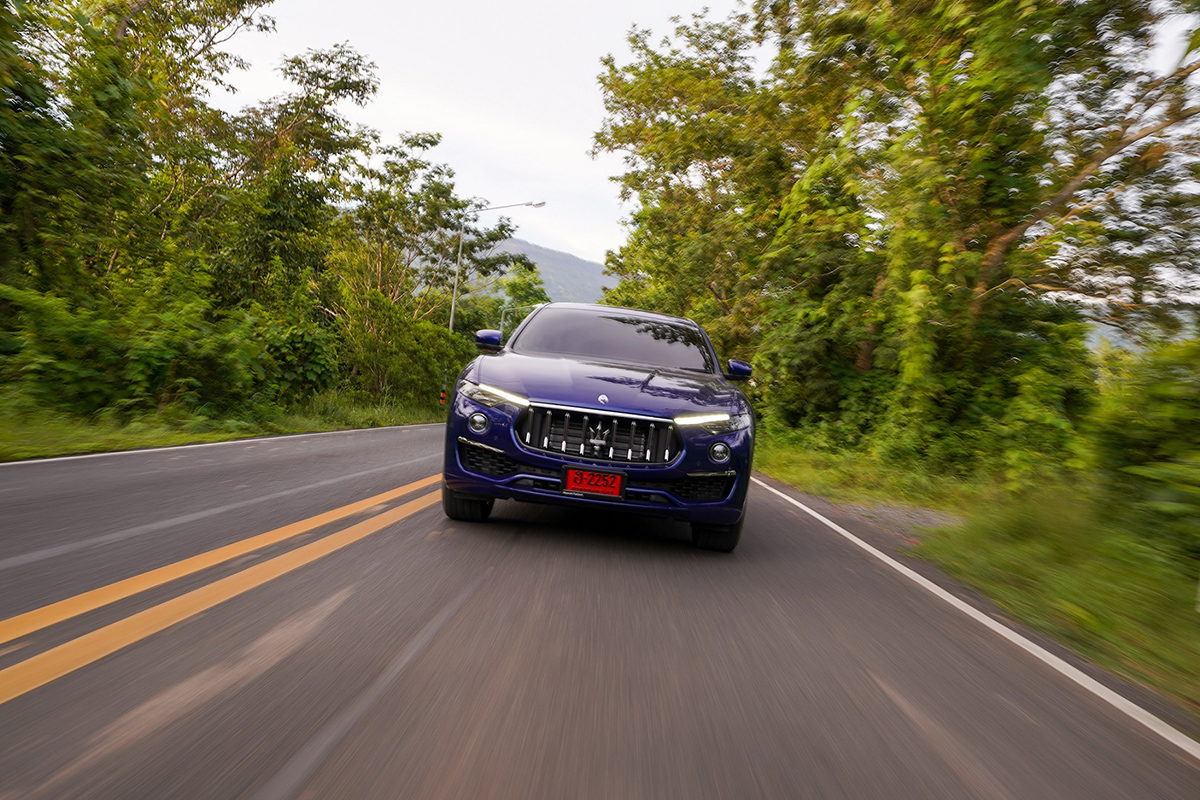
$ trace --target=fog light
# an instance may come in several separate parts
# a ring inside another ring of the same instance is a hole
[[[731,453],[730,448],[722,442],[714,443],[710,448],[710,456],[711,460],[718,463],[722,463],[729,460]]]
[[[478,434],[486,431],[490,425],[488,418],[483,413],[473,413],[468,420],[468,425],[471,431]]]

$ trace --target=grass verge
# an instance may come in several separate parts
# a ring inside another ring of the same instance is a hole
[[[887,464],[866,454],[829,452],[807,449],[797,440],[764,436],[759,438],[754,456],[755,468],[773,477],[810,493],[830,500],[868,504],[900,504],[931,507],[959,513],[972,506],[996,496],[999,490],[990,484],[937,475]]]
[[[120,421],[110,416],[80,417],[59,413],[22,402],[4,402],[0,396],[0,461],[232,440],[262,435],[314,432],[434,422],[443,420],[443,412],[411,408],[390,402],[371,402],[363,398],[329,392],[289,407],[257,408],[241,417],[212,418],[174,408],[128,421]]]
[[[1198,564],[1140,533],[1134,519],[1119,521],[1102,511],[1087,485],[1056,485],[1026,496],[1013,496],[988,483],[948,479],[881,463],[868,456],[807,451],[793,443],[765,439],[756,453],[756,468],[803,491],[833,500],[870,504],[923,505],[953,512],[967,519],[963,525],[923,531],[911,554],[930,560],[960,581],[977,589],[1022,622],[1053,637],[1107,669],[1149,685],[1177,698],[1194,713],[1200,713],[1200,613],[1196,612]]]
[[[1141,681],[1179,699],[1194,713],[1200,713],[1200,615],[1197,611],[1197,565],[1103,515],[1085,488],[1064,486],[974,511],[964,525],[927,532],[913,553],[931,560],[950,574],[983,592],[1016,618],[1052,636],[1106,668]]]

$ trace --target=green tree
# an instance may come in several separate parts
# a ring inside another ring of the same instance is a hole
[[[85,303],[93,298],[113,265],[107,257],[125,237],[128,226],[138,221],[137,199],[145,189],[144,127],[136,108],[148,89],[132,75],[125,53],[82,17],[47,18],[27,5],[3,6],[4,23],[0,28],[0,59],[4,59],[2,155],[5,177],[0,193],[4,216],[0,223],[0,275],[5,282],[67,295]],[[38,47],[69,35],[75,43],[69,74],[57,74],[50,68],[57,61],[52,47]]]
[[[550,298],[546,291],[538,268],[532,262],[517,264],[510,268],[501,282],[504,293],[501,314],[503,332],[507,333],[515,329],[533,310],[538,305],[550,302]]]
[[[478,291],[479,301],[460,308],[456,318],[457,337],[448,332],[451,298],[457,288],[460,304],[476,285],[490,285],[511,266],[528,264],[524,256],[495,252],[496,245],[511,236],[515,228],[503,217],[490,229],[475,225],[477,202],[456,195],[451,169],[429,161],[425,154],[439,142],[435,134],[409,134],[393,145],[373,144],[364,148],[362,159],[354,163],[345,178],[347,209],[339,215],[328,264],[338,283],[331,309],[346,342],[352,370],[366,376],[370,390],[408,398],[430,398],[429,386],[441,386],[443,374],[456,375],[470,346],[464,332],[471,316],[487,316],[480,304],[486,305],[487,291]],[[418,342],[429,349],[422,357],[439,377],[433,385],[429,373],[413,366],[413,355],[397,361],[400,344]]]

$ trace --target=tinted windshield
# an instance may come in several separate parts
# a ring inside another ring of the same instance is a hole
[[[547,307],[536,313],[512,344],[512,350],[522,354],[560,355],[623,363],[632,363],[705,372],[713,372],[710,352],[700,332],[692,326],[665,320],[577,309]]]

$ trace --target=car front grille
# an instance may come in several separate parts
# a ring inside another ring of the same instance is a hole
[[[663,464],[668,463],[679,454],[681,447],[680,438],[673,421],[641,418],[584,409],[569,409],[532,405],[518,419],[516,429],[519,440],[527,447],[534,450],[609,462]]]

